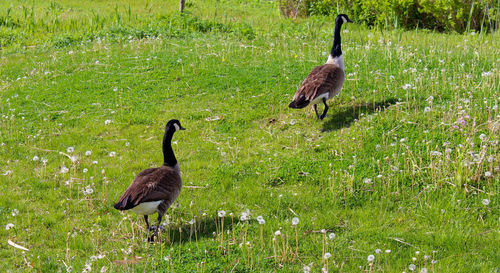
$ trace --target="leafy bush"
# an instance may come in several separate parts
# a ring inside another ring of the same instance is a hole
[[[499,18],[499,11],[495,0],[484,0],[480,1],[474,0],[350,0],[303,0],[297,10],[304,10],[297,15],[331,15],[341,13],[346,13],[356,21],[371,26],[415,28],[424,28],[433,29],[441,31],[451,31],[462,32],[473,29],[478,30],[484,29],[489,30],[493,30],[498,28]],[[280,8],[283,15],[288,16],[295,14],[289,11],[292,6],[296,10],[298,1],[290,0],[280,0]]]

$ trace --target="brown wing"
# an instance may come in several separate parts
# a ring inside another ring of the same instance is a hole
[[[321,66],[315,67],[304,80],[294,96],[294,101],[302,98],[308,101],[312,101],[318,96],[325,93],[330,92],[334,92],[340,88],[343,84],[344,80],[344,72],[341,68],[336,65],[332,64],[326,64]],[[330,95],[336,95],[335,93]]]
[[[179,193],[182,185],[180,174],[172,168],[167,166],[162,166],[158,168],[147,169],[138,174],[132,183],[122,196],[115,206],[115,208],[122,210],[130,209],[136,206],[140,203],[144,202],[175,199]]]

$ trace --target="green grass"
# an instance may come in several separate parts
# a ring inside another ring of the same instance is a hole
[[[347,79],[339,96],[330,102],[331,108],[325,120],[318,122],[310,108],[298,111],[286,108],[296,89],[310,70],[326,60],[333,29],[332,18],[316,17],[291,21],[280,17],[275,3],[266,1],[193,1],[185,16],[176,15],[177,1],[116,1],[116,7],[98,2],[66,1],[49,2],[3,1],[0,5],[0,18],[9,17],[17,26],[0,23],[1,33],[17,33],[0,50],[0,220],[0,268],[14,272],[82,271],[87,263],[97,273],[104,267],[110,272],[140,272],[301,271],[306,264],[316,273],[327,265],[322,254],[330,251],[329,272],[409,272],[410,263],[416,265],[415,273],[427,268],[429,272],[494,272],[500,269],[499,202],[499,58],[498,33],[470,35],[440,34],[431,32],[373,31],[351,23],[342,35]],[[139,171],[162,163],[161,142],[165,122],[177,117],[188,130],[175,134],[173,147],[180,164],[184,186],[177,204],[168,211],[169,222],[158,243],[148,244],[142,218],[130,212],[120,213],[111,207]],[[23,6],[35,11],[32,22],[23,16]],[[28,249],[27,253],[7,245],[8,239]],[[58,5],[63,11],[58,14],[42,12]],[[240,221],[241,212],[249,210],[250,221]],[[260,214],[267,222],[262,226],[255,220]],[[221,209],[228,213],[223,219],[216,215]],[[295,227],[290,222],[294,216],[301,220]],[[100,24],[92,23],[92,16],[101,18]],[[371,253],[376,259],[371,263],[366,260]],[[335,240],[326,239],[333,231]]]

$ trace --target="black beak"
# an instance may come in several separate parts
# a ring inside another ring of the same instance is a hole
[[[347,22],[352,23],[354,22],[348,18],[347,17]]]
[[[181,126],[180,126],[179,130],[186,130],[186,128],[185,128]]]

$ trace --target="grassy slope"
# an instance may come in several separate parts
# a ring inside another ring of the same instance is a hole
[[[204,3],[198,1],[188,10],[200,18],[229,25],[242,21],[253,28],[256,39],[248,39],[243,25],[234,24],[234,33],[187,31],[179,26],[172,38],[142,39],[128,38],[128,33],[67,47],[54,48],[64,27],[38,33],[24,44],[45,44],[32,50],[18,50],[19,44],[5,49],[0,60],[1,161],[0,170],[0,217],[3,225],[14,223],[14,228],[0,230],[2,267],[20,271],[46,271],[65,270],[65,264],[78,272],[99,253],[106,257],[92,261],[92,269],[143,271],[277,270],[296,271],[311,262],[316,273],[323,266],[324,236],[314,231],[325,229],[337,235],[329,244],[331,270],[407,271],[413,256],[419,272],[422,267],[438,272],[487,272],[499,267],[499,256],[495,249],[499,245],[498,162],[498,47],[493,42],[499,35],[460,36],[418,32],[370,31],[350,24],[342,37],[348,77],[341,95],[333,101],[328,117],[320,123],[309,110],[293,111],[286,107],[295,90],[308,71],[325,60],[330,43],[332,27],[327,18],[312,18],[295,23],[278,18],[278,10],[269,3],[245,4],[242,0]],[[177,208],[170,209],[170,232],[162,234],[163,243],[145,244],[142,219],[130,213],[120,214],[111,207],[139,170],[161,163],[160,143],[165,122],[175,116],[190,130],[176,134],[174,149],[180,161],[185,185],[197,187],[183,189]],[[144,26],[143,21],[163,23],[160,17],[176,10],[172,0],[168,10],[154,7],[150,14],[142,1],[131,3],[135,19],[125,29]],[[239,222],[240,213],[248,208],[252,219],[261,214],[266,219],[261,246],[260,227],[255,220]],[[77,22],[85,22],[85,10],[79,2],[65,1],[60,5],[71,8]],[[113,18],[114,9],[103,9],[98,1],[91,4],[102,18]],[[294,255],[296,236],[290,221],[297,214],[300,219],[298,227],[298,257]],[[221,209],[235,214],[224,219],[224,238],[216,214]],[[5,244],[8,238],[31,249],[25,254]],[[78,159],[74,164],[63,154],[71,145]],[[107,33],[115,22],[110,19],[96,33]],[[390,254],[375,254],[376,248],[392,250]],[[372,266],[366,261],[369,254],[377,256]],[[88,185],[94,191],[87,196],[82,193]],[[34,156],[48,160],[46,164],[32,160]],[[280,227],[285,235],[272,239]],[[11,3],[17,13],[21,10],[17,2]],[[216,14],[216,8],[234,6]],[[85,35],[73,29],[73,38]],[[60,173],[62,165],[69,168],[69,173]],[[480,141],[481,133],[489,137],[487,141]],[[197,219],[196,228],[187,221]],[[128,259],[127,265],[114,261]],[[19,215],[10,215],[15,208]]]

